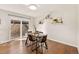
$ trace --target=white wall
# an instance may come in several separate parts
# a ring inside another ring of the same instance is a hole
[[[9,36],[9,32],[8,28],[9,26],[9,22],[5,19],[9,19],[7,18],[7,14],[2,11],[0,11],[0,17],[1,21],[0,28],[0,42],[2,42],[6,40],[8,40]]]
[[[79,5],[77,5],[77,40],[78,50],[79,52]]]
[[[53,17],[57,16],[61,16],[64,23],[62,24],[55,24],[47,23],[47,22],[42,25],[38,25],[37,27],[39,31],[41,29],[39,28],[43,28],[45,29],[43,31],[47,33],[48,34],[48,38],[52,40],[58,41],[69,45],[76,46],[77,46],[76,32],[77,27],[76,24],[77,24],[76,21],[77,20],[76,17],[77,19],[76,15],[77,17],[76,12],[76,5],[56,5],[54,6],[55,8],[54,10],[52,6],[51,10],[53,11],[52,14]],[[58,8],[56,8],[56,7],[57,7]],[[49,11],[48,10],[48,12],[49,12]],[[39,18],[38,19],[39,21]],[[37,21],[37,20],[36,19],[36,21]],[[37,23],[36,22],[36,24],[37,24]],[[44,26],[45,26],[46,27],[44,27]]]

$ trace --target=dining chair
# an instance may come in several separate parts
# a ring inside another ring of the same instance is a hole
[[[38,31],[35,32],[39,33],[43,33],[44,32]]]
[[[43,47],[45,47],[45,49],[48,49],[48,45],[47,45],[47,35],[45,35],[41,37],[39,42],[42,43],[40,45],[43,53]],[[45,46],[44,45],[45,45]]]
[[[33,32],[31,31],[26,32],[29,34],[30,34]]]
[[[38,32],[41,33],[43,34],[43,32]]]
[[[34,45],[36,42],[35,38],[31,35],[29,33],[28,38],[29,42],[30,41],[29,45],[27,47]]]
[[[39,35],[44,33],[40,31],[39,31],[34,32],[37,34]]]
[[[28,31],[27,34],[25,45],[27,44],[29,40],[28,35],[33,33],[31,32],[33,31]]]

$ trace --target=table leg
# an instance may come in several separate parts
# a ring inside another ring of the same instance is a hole
[[[36,38],[36,54],[38,53],[38,48],[37,47],[38,47],[37,43],[38,45],[37,40]]]

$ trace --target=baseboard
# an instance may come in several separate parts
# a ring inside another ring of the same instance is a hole
[[[8,40],[6,41],[0,41],[0,44],[3,44],[14,40]]]
[[[79,46],[78,48],[78,55],[79,53]]]
[[[70,43],[65,42],[53,39],[49,38],[47,39],[58,42],[64,44],[71,46],[78,48],[78,46],[70,44]]]
[[[15,40],[13,39],[5,41],[0,41],[0,44],[2,44]],[[26,40],[24,39],[19,39],[17,40],[14,41],[22,40]]]
[[[17,40],[26,40],[26,37],[22,38]]]

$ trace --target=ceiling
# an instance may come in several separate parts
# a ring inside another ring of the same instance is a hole
[[[67,5],[69,4],[65,5],[63,5],[59,4],[61,5],[55,4],[39,4],[39,8],[38,6],[37,10],[30,10],[28,7],[28,5],[20,4],[0,4],[0,9],[2,9],[10,11],[19,13],[31,16],[36,17],[40,17],[41,15],[41,17],[46,15],[51,12],[53,12],[57,10],[61,10],[63,7],[63,10],[67,10],[69,8],[75,6],[73,5]]]

